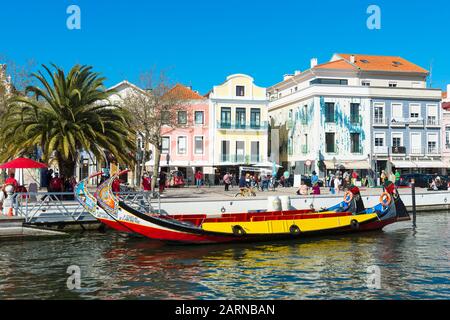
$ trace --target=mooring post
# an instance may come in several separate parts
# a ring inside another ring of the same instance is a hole
[[[415,185],[415,179],[411,179],[411,184],[412,198],[412,202],[413,220],[413,226],[415,229],[416,225],[416,202]]]

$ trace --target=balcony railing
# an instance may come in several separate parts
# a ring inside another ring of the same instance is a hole
[[[361,154],[363,153],[363,149],[361,145],[356,145],[358,146],[351,146],[350,152],[353,154]]]
[[[250,159],[251,163],[256,163],[260,162],[260,159],[259,154],[252,154]]]
[[[392,154],[406,154],[406,147],[402,146],[393,146],[392,149]]]
[[[425,153],[423,148],[419,147],[411,147],[411,154],[414,155],[420,155]]]
[[[392,120],[390,122],[391,126],[401,126],[408,125],[419,126],[423,126],[424,124],[424,119],[420,118],[414,118],[416,117],[410,118],[403,118],[395,117],[397,118],[392,118]]]
[[[427,149],[428,152],[426,153],[431,154],[439,154],[439,151],[437,147],[430,147],[430,145]]]
[[[218,121],[217,124],[217,128],[219,129],[240,130],[249,130],[247,129],[254,130],[264,130],[268,128],[268,122],[266,121],[259,123],[242,124],[243,123],[226,123]]]
[[[355,116],[351,115],[350,118],[350,123],[353,125],[362,126],[362,117],[360,116]]]
[[[374,149],[374,153],[377,154],[388,154],[388,147],[386,146],[375,146]]]
[[[438,120],[437,117],[428,117],[426,122],[427,126],[439,126],[440,124],[439,118]]]
[[[373,120],[374,125],[387,125],[387,119],[385,118],[375,117]]]
[[[231,157],[230,154],[221,154],[220,157],[220,161],[223,162],[229,162],[231,161]]]
[[[235,158],[235,162],[238,163],[244,163],[245,161],[245,155],[236,155]]]
[[[307,145],[303,145],[301,148],[301,153],[304,154],[304,155],[309,153],[309,147]]]

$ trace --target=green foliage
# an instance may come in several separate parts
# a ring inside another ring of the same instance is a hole
[[[118,162],[125,164],[133,164],[131,153],[134,149],[135,133],[130,124],[130,117],[128,112],[113,104],[108,99],[111,93],[106,91],[103,84],[105,79],[92,71],[92,67],[75,65],[67,75],[57,66],[53,65],[53,70],[44,65],[46,75],[40,71],[32,76],[38,80],[39,86],[28,86],[24,96],[17,95],[12,98],[2,119],[0,134],[3,149],[0,155],[0,160],[4,161],[8,159],[19,155],[36,146],[41,146],[43,153],[43,160],[47,161],[53,157],[57,157],[62,170],[72,174],[80,150],[90,151],[99,159],[105,159],[105,151],[111,153]]]

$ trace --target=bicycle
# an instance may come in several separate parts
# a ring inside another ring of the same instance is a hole
[[[246,187],[244,188],[240,188],[240,191],[237,193],[236,193],[235,197],[241,196],[242,197],[247,197],[251,196],[255,197],[256,195],[254,188],[250,187]]]

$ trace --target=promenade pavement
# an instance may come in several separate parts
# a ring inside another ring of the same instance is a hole
[[[224,186],[203,186],[197,189],[194,185],[182,188],[167,188],[162,195],[161,199],[178,199],[182,202],[182,199],[216,199],[221,200],[235,198],[235,194],[239,192],[239,187],[231,187],[228,192],[224,191]],[[256,191],[256,198],[266,198],[269,196],[297,196],[296,191],[299,189],[294,187],[286,188],[280,187],[273,191]],[[365,188],[360,188],[362,196],[380,195],[383,189],[379,187],[373,188]],[[321,188],[321,195],[315,197],[326,196],[330,196],[331,194],[329,188]],[[399,194],[411,194],[411,189],[409,188],[399,188]],[[431,193],[427,189],[421,188],[416,188],[416,194],[427,193]],[[343,196],[345,192],[341,191],[338,195]],[[302,196],[305,197],[311,197],[314,195]]]

